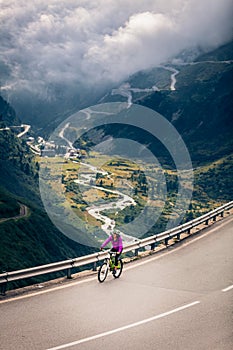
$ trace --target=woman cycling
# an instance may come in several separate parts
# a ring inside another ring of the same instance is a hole
[[[101,251],[110,241],[112,244],[111,252],[116,252],[115,261],[115,269],[116,269],[118,265],[118,261],[119,257],[122,252],[123,248],[123,244],[121,236],[117,233],[115,232],[110,236],[109,236],[101,246]]]

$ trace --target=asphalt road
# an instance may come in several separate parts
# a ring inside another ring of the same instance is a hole
[[[156,349],[163,350],[173,349],[192,350],[229,350],[233,348],[233,218],[229,217],[206,230],[202,236],[198,236],[177,248],[169,248],[164,255],[154,255],[137,263],[126,265],[120,280],[114,280],[110,275],[103,284],[98,283],[97,277],[79,282],[72,282],[68,285],[56,287],[52,290],[42,290],[33,295],[0,302],[0,349],[9,350],[48,350],[69,349],[92,350],[96,349],[133,350],[152,350]]]

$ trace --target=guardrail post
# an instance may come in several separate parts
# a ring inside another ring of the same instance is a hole
[[[0,289],[0,294],[3,296],[7,295],[6,294],[7,285],[8,281],[8,275],[7,271],[3,271],[3,273],[7,274],[6,275],[5,277],[6,281],[2,283],[1,282]]]
[[[187,231],[187,234],[190,235],[191,233],[191,229],[190,227]]]
[[[72,269],[73,268],[68,268],[67,271],[67,279],[72,279],[72,271],[71,273]]]
[[[72,269],[74,266],[74,259],[71,259],[71,267],[67,269],[67,279],[72,279]]]
[[[151,244],[151,250],[154,250],[157,245],[157,243],[155,242]]]
[[[216,221],[217,215],[213,217],[213,221],[215,222]]]
[[[3,296],[7,295],[6,294],[7,282],[5,282],[1,284],[1,288],[0,292],[2,292],[0,294]]]
[[[93,271],[97,271],[97,264],[98,263],[94,262],[93,267]]]
[[[139,249],[135,249],[135,256],[137,257],[139,253]]]
[[[177,240],[180,240],[180,237],[181,233],[177,233]]]
[[[208,218],[205,222],[205,225],[208,225],[209,220]]]
[[[165,238],[165,245],[168,246],[169,237],[167,238]]]
[[[224,211],[221,212],[221,217],[224,217]]]

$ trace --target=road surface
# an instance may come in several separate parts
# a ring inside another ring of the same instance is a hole
[[[110,275],[103,284],[98,283],[96,276],[80,281],[73,281],[68,284],[54,287],[48,290],[38,290],[37,294],[19,296],[14,300],[0,300],[0,349],[9,350],[56,350],[61,349],[94,350],[98,349],[133,350],[141,349],[146,350],[158,349],[163,350],[174,349],[187,350],[231,350],[233,345],[233,320],[232,316],[233,306],[233,216],[215,224],[199,235],[174,248],[170,248],[162,255],[153,255],[136,263],[126,265],[122,275],[119,280],[114,280]]]

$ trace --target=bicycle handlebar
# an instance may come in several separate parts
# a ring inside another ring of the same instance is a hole
[[[119,252],[111,251],[111,249],[108,250],[104,250],[102,247],[101,251],[105,251],[106,252],[110,255],[114,255],[113,256],[117,254]]]

